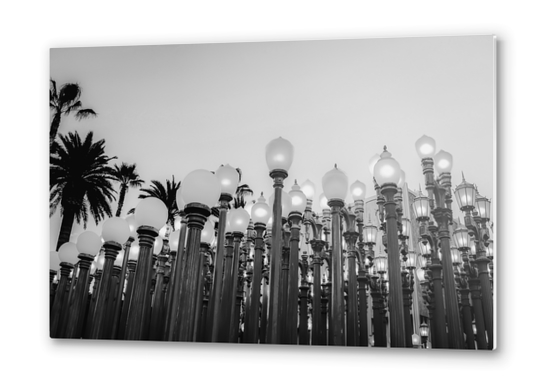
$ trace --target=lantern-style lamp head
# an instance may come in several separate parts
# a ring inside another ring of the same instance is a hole
[[[386,147],[384,147],[384,150],[374,168],[374,176],[378,184],[381,186],[389,183],[397,185],[399,181],[401,169],[399,163],[392,157],[390,152],[387,151]]]
[[[485,197],[479,195],[476,197],[475,204],[476,210],[481,218],[487,220],[491,219],[490,218],[490,214],[491,204],[490,200]]]
[[[215,174],[219,181],[221,186],[221,193],[226,194],[232,196],[235,194],[239,181],[239,174],[236,169],[228,164],[224,165],[221,165],[217,170]]]
[[[337,168],[337,166],[335,163],[335,167],[324,175],[322,180],[322,184],[325,196],[328,200],[337,199],[344,201],[346,198],[348,191],[349,184],[347,175],[341,170]]]
[[[166,223],[168,216],[168,210],[165,204],[159,199],[155,197],[148,197],[141,200],[137,205],[135,209],[135,219],[138,228],[142,226],[149,226],[158,230]]]
[[[462,183],[457,186],[454,193],[455,193],[456,199],[459,206],[462,211],[468,210],[472,210],[475,208],[476,190],[475,186],[465,181],[464,174]]]
[[[419,281],[424,281],[426,280],[425,275],[425,270],[421,268],[418,268],[416,272],[417,276]]]
[[[378,256],[374,259],[374,265],[377,273],[386,273],[388,269],[388,260],[386,256],[382,255]]]
[[[215,233],[214,232],[214,225],[213,221],[209,220],[207,220],[202,231],[201,232],[201,237],[200,242],[202,243],[211,244],[214,238]],[[245,209],[239,208],[237,208],[243,210]]]
[[[273,140],[267,144],[266,149],[266,160],[268,167],[270,171],[281,170],[288,171],[293,161],[294,152],[294,148],[292,144],[287,140],[280,137]]]
[[[50,270],[58,271],[60,262],[59,253],[56,251],[50,251]]]
[[[251,210],[251,217],[254,223],[260,223],[265,224],[270,220],[272,214],[271,209],[263,196],[263,191],[261,195],[253,206]]]
[[[414,269],[416,267],[417,259],[417,253],[413,251],[409,251],[407,255],[406,266],[406,268],[410,269]]]
[[[282,217],[287,217],[292,210],[292,199],[290,195],[282,189],[281,190],[281,199],[282,213]],[[271,204],[271,208],[272,210],[274,205],[275,199],[275,193],[273,192],[269,199],[269,200]]]
[[[428,337],[429,335],[429,328],[425,321],[420,325],[420,335],[423,337]]]
[[[459,225],[454,231],[453,233],[453,237],[454,241],[457,246],[458,249],[462,251],[467,250],[470,246],[470,237],[468,229],[464,226],[463,225]]]
[[[85,231],[79,235],[76,246],[79,253],[82,253],[94,256],[99,252],[103,244],[101,238],[95,233],[91,231]]]
[[[459,265],[461,262],[462,261],[460,251],[455,247],[451,247],[451,252],[452,264],[455,265]]]
[[[242,208],[236,208],[228,212],[229,230],[231,232],[239,232],[244,233],[247,229],[250,220],[250,216],[247,211]]]
[[[307,199],[305,195],[298,184],[297,185],[297,181],[295,181],[289,194],[291,198],[292,206],[292,212],[304,212],[305,209],[307,204]]]
[[[494,249],[493,240],[489,239],[491,240],[488,240],[488,244],[486,254],[489,257],[493,257],[494,253]]]
[[[449,153],[445,151],[441,150],[435,155],[434,159],[435,167],[438,173],[441,174],[446,173],[450,173],[453,165],[453,156]]]
[[[421,256],[427,256],[431,255],[431,246],[429,242],[425,242],[425,244],[421,239],[418,243],[419,248]]]
[[[136,261],[138,260],[139,253],[140,249],[139,244],[136,243],[131,245],[129,255],[129,260]]]
[[[411,234],[411,224],[410,219],[406,218],[402,218],[401,223],[402,221],[402,235],[408,238]]]
[[[137,232],[136,232],[138,227],[137,224],[134,214],[129,214],[125,219],[126,222],[128,223],[130,231],[130,237],[133,239],[137,239]]]
[[[222,190],[220,182],[216,175],[206,170],[201,169],[190,172],[185,178],[181,192],[181,196],[185,204],[198,203],[205,205],[208,207],[213,207],[218,201]]]
[[[363,227],[363,235],[364,241],[366,244],[370,244],[372,245],[376,244],[376,241],[378,229],[377,227],[371,224],[369,224]]]
[[[374,154],[369,160],[368,168],[372,176],[374,176],[374,168],[376,164],[380,159],[380,155],[378,154]]]
[[[312,181],[308,180],[305,181],[305,182],[301,184],[301,189],[305,195],[307,200],[313,200],[315,196],[315,185]]]
[[[75,243],[70,242],[66,242],[60,247],[58,252],[58,256],[61,262],[68,263],[74,265],[79,261],[78,256],[79,252],[77,247]]]
[[[112,217],[104,221],[102,228],[102,237],[105,242],[109,241],[113,241],[123,245],[127,241],[130,236],[130,227],[126,220],[119,217]]]
[[[436,143],[434,139],[428,136],[424,135],[418,139],[415,143],[415,147],[418,154],[421,159],[429,158],[433,157],[436,151]]]
[[[419,196],[415,197],[413,203],[414,213],[416,217],[416,218],[422,221],[427,220],[429,220],[430,216],[430,206],[428,197],[422,195],[421,191],[420,190]]]
[[[350,187],[350,192],[352,196],[354,201],[365,200],[366,188],[365,184],[358,180],[356,180]]]
[[[159,236],[158,235],[155,239],[154,243],[153,252],[154,255],[158,255],[161,253],[163,246],[163,239]]]

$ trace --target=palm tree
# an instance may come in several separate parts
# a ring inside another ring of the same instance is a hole
[[[61,87],[59,92],[57,92],[56,82],[50,78],[50,109],[54,113],[50,128],[50,148],[52,149],[55,142],[62,115],[68,115],[73,112],[76,112],[75,117],[79,120],[92,116],[96,116],[95,110],[89,109],[84,109],[80,100],[82,88],[76,83],[66,83]]]
[[[60,204],[62,218],[61,227],[56,249],[69,240],[74,221],[83,222],[85,229],[89,214],[93,216],[96,224],[107,216],[112,217],[110,203],[114,198],[114,191],[111,181],[115,179],[113,174],[114,170],[108,165],[109,161],[117,157],[107,157],[104,152],[105,140],[93,141],[93,132],[89,132],[83,142],[77,132],[60,135],[60,139],[55,142],[56,150],[50,157],[50,215],[52,216]]]
[[[118,207],[116,212],[116,216],[120,217],[122,210],[124,202],[125,197],[129,187],[138,188],[142,186],[145,180],[140,179],[139,175],[136,170],[136,164],[128,164],[123,162],[120,167],[115,163],[113,175],[116,181],[120,182],[120,187],[118,203]]]
[[[236,195],[233,200],[234,209],[235,208],[240,208],[238,207],[244,208],[247,202],[246,203],[245,197],[252,196],[253,194],[253,190],[246,184],[239,184],[236,190]],[[241,182],[242,176],[242,171],[240,168],[236,168],[237,171],[239,175],[239,182]]]
[[[161,200],[166,206],[168,210],[168,216],[167,223],[174,227],[175,219],[180,213],[176,201],[176,194],[180,187],[181,182],[175,182],[174,176],[172,176],[172,180],[166,179],[166,187],[159,181],[155,180],[151,180],[151,184],[149,188],[144,188],[140,189],[141,194],[137,198],[142,199],[149,197],[155,197]],[[134,212],[134,209],[130,210]]]

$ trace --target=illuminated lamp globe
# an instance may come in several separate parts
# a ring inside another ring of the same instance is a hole
[[[376,226],[369,224],[363,227],[363,238],[365,243],[368,244],[375,244],[376,242],[377,235],[378,229]]]
[[[228,213],[229,219],[229,228],[231,232],[239,232],[244,233],[247,229],[250,220],[250,216],[247,211],[241,208],[237,208],[232,210]]]
[[[251,200],[246,202],[243,208],[249,213],[250,216],[252,209],[256,202],[256,200]],[[216,216],[212,216],[210,217],[214,217]],[[217,220],[218,222],[218,219]]]
[[[329,205],[328,204],[328,199],[323,192],[320,196],[319,203],[320,201],[320,206],[322,210],[326,209],[330,209]]]
[[[429,335],[429,327],[426,323],[425,320],[420,326],[420,335],[423,337],[428,337]]]
[[[323,190],[325,195],[328,200],[336,199],[345,200],[348,192],[349,186],[348,177],[342,170],[338,169],[335,163],[335,167],[329,171],[323,176],[322,181]]]
[[[402,170],[400,170],[400,178],[398,184],[397,183],[398,188],[403,188],[406,179],[406,175],[404,171]]]
[[[312,181],[308,180],[305,181],[305,182],[301,184],[301,189],[305,195],[307,200],[313,200],[315,195],[315,185]]]
[[[415,268],[417,263],[417,253],[413,251],[409,251],[407,255],[406,267],[410,269],[411,268]]]
[[[184,179],[181,194],[182,199],[186,205],[193,203],[197,203],[205,205],[208,207],[213,207],[219,200],[221,192],[221,185],[219,180],[216,175],[206,170],[201,169],[190,172]]]
[[[455,247],[451,247],[451,256],[453,265],[459,265],[461,262],[461,255],[459,250]]]
[[[424,220],[428,220],[430,217],[430,205],[428,197],[422,195],[421,191],[420,191],[418,196],[414,198],[413,207],[414,213],[417,219]]]
[[[292,200],[291,196],[282,189],[281,190],[281,199],[282,213],[282,217],[287,217],[292,210]],[[271,205],[271,209],[273,209],[274,205],[275,197],[275,193],[273,192],[269,198],[269,200]]]
[[[425,270],[421,268],[420,268],[416,270],[417,276],[420,281],[424,281],[426,280],[425,275]]]
[[[369,165],[368,165],[371,175],[374,176],[374,168],[376,164],[380,159],[380,155],[376,154],[369,159]]]
[[[493,257],[494,253],[494,247],[493,240],[489,239],[491,240],[488,240],[487,252],[487,256],[489,257]]]
[[[60,247],[58,252],[58,256],[61,262],[68,263],[74,265],[79,261],[78,256],[79,252],[75,243],[70,242],[66,242]]]
[[[236,191],[239,181],[239,174],[236,169],[228,164],[222,165],[216,170],[215,174],[218,179],[220,183],[221,189],[221,194],[226,194],[231,196],[235,195]]]
[[[70,237],[69,241],[75,244],[76,242],[77,244],[77,239],[81,233],[77,232],[79,233],[72,233],[70,236]]]
[[[293,161],[294,152],[294,148],[292,144],[287,140],[280,137],[273,140],[266,145],[265,153],[267,165],[270,171],[277,170],[281,170],[288,171]]]
[[[415,143],[415,147],[419,157],[422,159],[428,158],[432,158],[436,151],[436,143],[434,139],[428,136],[424,135],[418,139]]]
[[[132,244],[132,247],[131,245],[129,255],[128,259],[133,261],[137,261],[138,259],[140,248],[139,244],[135,243],[137,244]]]
[[[163,239],[159,236],[158,235],[155,239],[154,243],[153,252],[154,255],[158,255],[161,253],[163,246]]]
[[[439,174],[446,173],[450,173],[452,169],[453,163],[453,156],[449,153],[445,151],[441,150],[435,155],[434,159],[435,167],[437,171]]]
[[[402,232],[403,236],[408,237],[410,237],[411,233],[411,224],[410,219],[406,218],[402,218],[401,222],[402,224]]]
[[[431,250],[432,252],[431,246],[429,242],[425,242],[425,244],[423,240],[420,240],[418,243],[419,248],[421,256],[427,256],[431,255]]]
[[[59,253],[56,251],[50,251],[50,270],[58,271],[60,262]]]
[[[291,198],[292,206],[292,212],[304,212],[305,209],[307,204],[307,198],[301,189],[296,180],[295,181],[289,194]]]
[[[477,254],[477,249],[475,241],[471,238],[470,241],[470,252],[472,256],[476,256]]]
[[[401,171],[399,163],[392,157],[390,152],[387,151],[386,147],[384,147],[384,150],[374,168],[374,176],[378,184],[381,186],[389,183],[397,185],[399,181],[401,175]]]
[[[272,214],[271,209],[264,198],[262,193],[255,204],[253,206],[251,210],[251,217],[254,223],[260,223],[264,224],[268,223],[270,218]]]
[[[485,197],[479,195],[476,197],[475,204],[476,210],[479,214],[480,218],[488,220],[490,219],[490,214],[491,204],[490,200]]]
[[[141,200],[137,205],[135,209],[135,220],[138,228],[142,226],[149,226],[157,230],[158,230],[166,223],[168,216],[168,210],[165,204],[159,199],[155,197],[148,197]]]
[[[102,239],[95,232],[89,231],[85,231],[79,235],[76,245],[77,249],[80,253],[89,254],[87,255],[95,256],[99,252],[102,245]]]
[[[474,185],[465,181],[464,176],[462,182],[462,183],[457,186],[454,193],[458,204],[461,210],[473,210],[475,207],[476,193],[476,189]]]
[[[413,346],[419,346],[421,343],[421,339],[419,335],[415,334],[413,334],[412,337],[412,342]]]
[[[171,250],[177,252],[180,238],[180,229],[176,230],[177,231],[172,232],[169,238],[169,242],[170,248]]]
[[[470,246],[470,237],[468,229],[464,226],[460,225],[454,230],[453,235],[453,239],[458,249],[463,251],[468,249]]]
[[[125,219],[129,226],[130,230],[130,237],[133,239],[137,239],[137,232],[136,232],[138,227],[137,224],[135,217],[135,215],[131,214],[125,218]]]
[[[376,272],[380,273],[384,273],[387,272],[388,264],[388,260],[386,256],[382,255],[374,258],[374,264]]]
[[[200,242],[202,243],[211,244],[213,240],[215,235],[214,228],[214,224],[211,220],[207,220],[201,232],[201,237]],[[241,208],[237,208],[241,210],[243,209]]]
[[[109,241],[113,241],[118,243],[123,244],[129,239],[130,235],[130,227],[126,220],[119,217],[112,217],[104,221],[102,228],[102,237],[105,242]]]
[[[177,191],[176,194],[176,201],[177,207],[180,211],[184,211],[185,205],[186,205],[182,196],[182,184]]]
[[[350,187],[350,192],[354,201],[365,200],[366,188],[365,184],[358,180],[356,180]]]

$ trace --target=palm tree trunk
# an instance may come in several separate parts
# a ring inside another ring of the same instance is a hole
[[[123,184],[121,184],[120,192],[119,195],[118,206],[116,214],[116,217],[120,217],[122,210],[126,193],[127,187],[127,185]]]
[[[55,140],[59,127],[61,119],[61,111],[57,110],[55,113],[53,120],[50,127],[50,148],[51,148]]]
[[[56,249],[57,252],[64,243],[69,242],[73,225],[74,218],[76,213],[72,210],[74,209],[65,208],[63,212],[62,220],[58,239]]]

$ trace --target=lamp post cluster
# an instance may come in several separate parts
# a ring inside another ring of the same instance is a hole
[[[377,198],[379,226],[364,220],[366,187],[360,180],[350,184],[347,175],[335,165],[322,179],[321,212],[315,211],[316,185],[308,180],[300,185],[295,181],[290,192],[284,191],[284,182],[294,158],[294,147],[286,140],[278,137],[266,146],[266,159],[274,191],[267,202],[262,193],[250,210],[230,207],[240,178],[237,169],[224,164],[214,172],[198,169],[186,176],[177,194],[177,205],[181,211],[180,227],[171,229],[166,223],[168,210],[159,199],[149,197],[140,201],[133,214],[124,219],[112,218],[104,222],[101,236],[89,231],[82,233],[75,243],[68,242],[51,255],[50,289],[51,336],[58,338],[112,339],[392,347],[428,347],[455,348],[492,349],[492,272],[493,248],[489,233],[489,200],[477,195],[476,187],[463,181],[454,192],[464,217],[464,227],[452,221],[451,155],[433,155],[424,138],[422,163],[429,197],[418,194],[413,203],[420,240],[418,249],[411,246],[414,227],[403,211],[411,209],[410,200],[403,201],[404,174],[398,163],[386,149],[370,163]],[[419,279],[430,313],[421,326],[415,302]],[[432,167],[435,162],[440,175],[435,181]],[[355,203],[346,204],[349,193]],[[218,217],[212,215],[212,208],[217,208]]]

